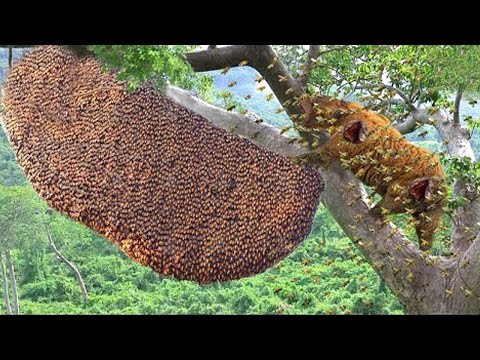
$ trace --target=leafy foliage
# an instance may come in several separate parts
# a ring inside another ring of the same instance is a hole
[[[29,239],[37,232],[42,233],[42,227],[28,226],[29,232],[21,235],[28,240],[15,247],[14,256],[19,276],[20,299],[23,312],[29,314],[351,314],[403,313],[402,307],[359,253],[354,248],[323,207],[317,215],[312,235],[287,259],[265,273],[251,278],[224,284],[214,284],[206,286],[160,277],[147,268],[137,265],[120,253],[115,247],[86,228],[56,214],[52,220],[53,235],[62,252],[79,267],[90,293],[88,304],[82,304],[77,284],[68,271],[41,242],[33,246]],[[36,207],[41,206],[39,199]]]
[[[117,70],[119,80],[127,81],[129,85],[129,89],[133,91],[143,82],[147,80],[153,80],[160,88],[169,83],[188,89],[195,90],[202,94],[208,93],[212,84],[211,79],[207,76],[195,74],[184,58],[184,53],[194,50],[196,46],[170,45],[94,45],[89,48],[97,55],[98,59],[102,61],[109,67]]]

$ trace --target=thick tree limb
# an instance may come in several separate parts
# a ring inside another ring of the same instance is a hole
[[[264,123],[258,124],[255,119],[232,112],[227,111],[211,105],[197,98],[187,91],[176,87],[168,86],[166,93],[171,99],[192,111],[204,117],[217,126],[226,130],[237,134],[250,140],[257,145],[287,157],[292,157],[301,155],[309,151],[297,143],[289,143],[292,141],[288,137],[281,135],[279,130],[274,127]]]
[[[248,65],[254,68],[263,76],[275,95],[286,111],[289,116],[295,119],[304,112],[301,108],[295,101],[295,98],[304,95],[303,89],[299,82],[294,79],[280,60],[271,46],[265,45],[238,45],[191,53],[187,54],[187,60],[196,72],[202,72],[238,67],[243,61],[248,61]]]
[[[454,275],[452,279],[450,287],[453,294],[447,301],[447,305],[451,308],[458,309],[457,313],[464,314],[480,314],[480,234],[479,234],[470,248],[460,257],[456,263]]]
[[[394,125],[401,134],[405,135],[414,131],[423,125],[431,123],[429,113],[425,110],[414,110],[410,115],[404,122]]]
[[[237,67],[244,61],[250,61],[251,55],[252,57],[251,51],[254,45],[237,45],[235,46],[231,46],[212,49],[205,51],[194,52],[186,55],[187,60],[192,67],[197,72],[202,72],[213,71],[221,69]]]

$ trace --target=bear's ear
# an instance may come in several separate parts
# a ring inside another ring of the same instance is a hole
[[[409,190],[409,194],[417,201],[422,201],[430,197],[431,193],[431,180],[429,179],[421,179],[419,180],[418,180],[411,186]]]
[[[362,120],[357,120],[348,124],[345,129],[343,135],[345,140],[346,140],[352,143],[357,144],[365,141],[367,137],[368,133],[368,129],[367,127]]]

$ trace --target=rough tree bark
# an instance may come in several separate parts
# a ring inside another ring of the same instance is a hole
[[[81,295],[84,302],[88,302],[88,292],[85,283],[81,274],[75,264],[70,261],[58,250],[51,234],[50,228],[49,224],[45,222],[45,227],[47,235],[48,241],[49,246],[55,254],[74,274],[78,284],[79,284]]]
[[[8,281],[5,267],[3,259],[3,254],[4,253],[0,252],[0,270],[2,273],[2,286],[4,301],[6,314],[8,315],[12,315],[13,314],[10,302],[10,300],[8,288]]]
[[[20,314],[20,310],[18,293],[18,289],[16,279],[14,264],[10,249],[8,249],[4,251],[7,265],[9,272],[10,278],[10,282],[12,293],[12,310],[13,314],[18,315]]]

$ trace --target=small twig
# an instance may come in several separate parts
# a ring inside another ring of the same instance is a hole
[[[13,64],[13,48],[11,47],[7,48],[9,49],[8,60],[9,69],[11,69]]]
[[[300,76],[298,80],[303,87],[306,87],[310,78],[313,62],[319,58],[320,54],[320,46],[318,45],[310,45],[306,61],[303,67],[303,72],[301,76]]]
[[[402,98],[407,106],[411,111],[414,111],[418,109],[415,106],[409,98],[404,92],[397,88],[391,85],[383,84],[375,84],[373,85],[366,85],[358,87],[359,90],[369,90],[376,89],[381,90],[386,89],[390,91],[394,92]]]

